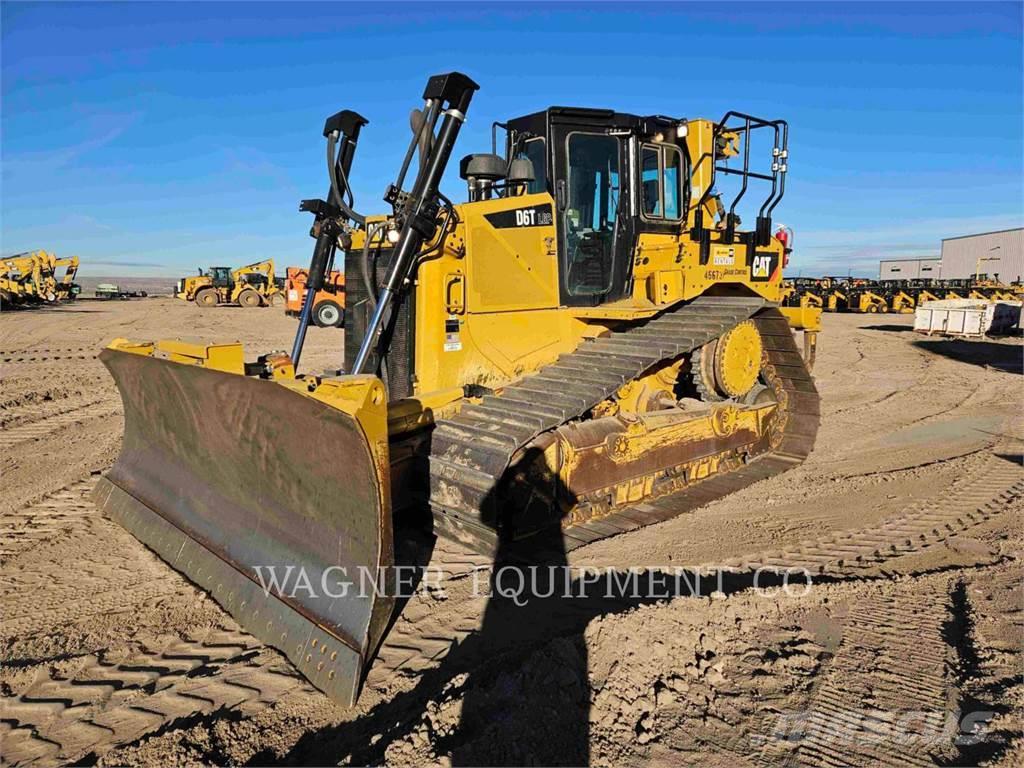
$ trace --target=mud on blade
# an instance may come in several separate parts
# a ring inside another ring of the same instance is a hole
[[[367,437],[367,408],[345,411],[278,383],[153,357],[107,348],[101,356],[120,390],[125,409],[125,436],[120,458],[95,491],[99,506],[175,568],[209,592],[248,631],[283,652],[312,683],[343,705],[354,704],[363,678],[391,614],[393,596],[375,591],[373,580],[393,564],[387,464],[386,445]],[[326,388],[341,393],[336,402],[357,387],[331,383]]]

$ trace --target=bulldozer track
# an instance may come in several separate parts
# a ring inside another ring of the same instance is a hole
[[[249,715],[276,702],[282,695],[294,691],[314,692],[310,685],[296,675],[281,657],[251,636],[232,628],[219,627],[195,637],[163,638],[161,642],[122,653],[117,661],[108,654],[81,656],[70,672],[55,675],[43,670],[21,694],[0,700],[0,732],[6,764],[16,766],[77,761],[135,741],[186,719],[216,711],[239,710]]]
[[[577,350],[495,395],[486,395],[478,405],[468,405],[454,418],[439,421],[431,438],[431,502],[439,524],[456,536],[480,540],[477,546],[485,552],[493,546],[494,528],[482,519],[481,512],[516,454],[542,433],[577,418],[657,363],[694,351],[740,321],[755,315],[754,320],[765,343],[765,367],[774,377],[773,389],[786,415],[779,449],[739,469],[715,476],[648,503],[637,504],[565,528],[565,547],[569,549],[676,516],[759,480],[787,470],[803,461],[811,449],[819,418],[818,394],[796,347],[788,323],[776,309],[766,307],[760,299],[703,296],[640,325],[583,343]]]
[[[821,765],[934,766],[931,753],[948,746],[953,736],[946,729],[946,717],[955,707],[955,684],[948,671],[955,660],[955,650],[944,637],[944,626],[951,616],[951,578],[923,590],[918,587],[857,602],[848,615],[841,642],[813,696],[807,711],[801,714],[797,732],[789,734],[796,749],[788,765]]]
[[[14,426],[3,430],[3,442],[9,447],[31,440],[38,439],[58,430],[92,419],[110,417],[120,412],[121,408],[120,400],[112,397],[102,397],[82,404],[65,406],[67,410],[61,410],[61,406],[48,410],[44,416],[36,420]]]
[[[96,481],[92,476],[74,483],[46,496],[42,500],[14,512],[0,515],[0,567],[12,558],[38,545],[87,524],[88,518],[98,516],[98,512],[89,497]]]

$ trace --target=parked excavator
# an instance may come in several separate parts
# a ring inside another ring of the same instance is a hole
[[[274,261],[269,259],[233,269],[226,267],[211,267],[205,272],[200,269],[198,275],[180,279],[175,288],[176,297],[187,301],[191,301],[202,307],[211,307],[220,304],[233,304],[243,307],[270,306],[282,292],[282,287],[275,276]]]
[[[38,252],[18,254],[0,259],[0,302],[5,307],[34,303],[45,300],[46,290],[43,275],[43,263],[37,256]]]
[[[75,300],[81,291],[81,287],[74,281],[81,261],[77,255],[69,257],[58,258],[54,256],[52,260],[52,271],[55,276],[58,268],[64,268],[65,272],[56,283],[56,292],[57,300]]]
[[[282,651],[310,681],[342,704],[352,704],[393,615],[394,589],[352,589],[356,572],[388,573],[395,560],[394,518],[429,510],[434,531],[490,555],[507,542],[528,553],[541,533],[558,531],[567,550],[670,518],[799,465],[814,447],[820,402],[806,359],[819,328],[820,308],[779,308],[786,247],[772,232],[772,212],[784,196],[788,156],[788,124],[731,111],[718,120],[625,114],[608,109],[556,107],[493,124],[491,152],[464,156],[459,165],[469,199],[456,205],[438,189],[477,85],[462,73],[430,77],[400,171],[383,196],[392,212],[370,217],[357,212],[348,179],[364,118],[347,109],[329,117],[324,125],[330,182],[327,198],[301,201],[300,210],[312,213],[314,245],[305,300],[291,351],[247,357],[241,345],[115,340],[100,355],[119,387],[126,415],[122,454],[95,491],[103,510],[209,593],[251,632]],[[348,312],[342,374],[300,372],[313,301],[338,253],[345,261]],[[737,205],[754,187],[767,190],[751,205],[753,228],[741,231]],[[272,567],[279,576],[290,566],[316,588],[308,590],[264,578]],[[766,136],[771,155],[752,168],[750,137]],[[731,178],[739,191],[724,205],[721,188]]]
[[[5,306],[27,305],[72,300],[80,294],[80,286],[74,282],[79,264],[79,256],[59,258],[53,253],[41,250],[17,254],[0,260],[0,302]],[[58,279],[57,272],[62,266],[66,272]]]

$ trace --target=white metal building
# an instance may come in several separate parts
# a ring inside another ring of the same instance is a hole
[[[903,280],[924,278],[939,279],[944,277],[940,257],[926,257],[925,258],[880,260],[879,275],[879,280]]]
[[[976,272],[993,277],[998,274],[1000,281],[1008,282],[1024,279],[1024,228],[1011,229],[942,239],[942,278],[948,279],[967,278],[974,276]]]

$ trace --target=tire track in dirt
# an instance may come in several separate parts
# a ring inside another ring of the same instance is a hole
[[[847,617],[841,642],[820,680],[805,711],[782,713],[775,724],[775,730],[758,759],[762,765],[896,766],[934,766],[937,752],[949,750],[954,735],[947,730],[947,718],[955,707],[956,685],[949,670],[956,661],[955,649],[948,643],[944,633],[951,616],[951,593],[955,579],[946,578],[923,585],[918,582],[893,592],[854,603]]]
[[[456,542],[438,537],[435,542],[423,584],[402,611],[381,647],[367,680],[367,686],[385,688],[391,676],[413,677],[439,664],[455,643],[460,642],[478,628],[486,603],[486,597],[455,597],[449,603],[450,594],[447,588],[464,581],[476,571],[491,568],[491,558],[472,551]],[[452,602],[460,608],[453,616],[449,609]]]
[[[99,347],[95,344],[86,346],[49,348],[32,348],[17,350],[0,350],[0,363],[21,363],[67,361],[98,359]]]
[[[31,524],[35,520],[36,529],[20,540],[13,538],[15,552],[6,555],[0,569],[0,601],[3,621],[0,625],[0,641],[48,632],[58,632],[61,625],[88,621],[89,617],[118,611],[174,593],[184,586],[184,581],[153,557],[139,557],[139,545],[125,532],[103,517],[88,498],[96,478],[90,478],[73,484],[14,515]]]
[[[768,551],[758,555],[699,566],[698,571],[731,570],[741,574],[759,571],[804,571],[837,579],[901,576],[900,570],[878,571],[887,561],[936,546],[1004,512],[1010,503],[1024,497],[1024,467],[994,456],[974,479],[937,501],[923,501],[909,507],[878,526],[841,533],[802,543],[798,548]],[[438,666],[451,649],[479,628],[487,602],[486,594],[476,596],[465,584],[463,589],[450,589],[445,600],[440,602],[429,590],[418,592],[405,608],[389,634],[368,677],[367,685],[385,688],[390,676],[412,677]],[[452,572],[448,583],[456,587],[476,568],[490,567],[489,559],[461,549],[457,544],[446,542],[436,551],[429,567]],[[453,564],[461,558],[461,569]]]
[[[0,516],[0,566],[4,565],[13,557],[61,535],[66,535],[76,528],[84,527],[88,522],[87,517],[99,515],[90,497],[96,479],[90,476],[49,495],[40,501],[15,512]]]
[[[234,628],[219,627],[196,637],[166,638],[152,647],[139,647],[115,661],[104,654],[80,657],[67,673],[42,672],[22,694],[0,700],[0,737],[4,744],[5,761],[13,766],[76,761],[130,743],[194,717],[218,711],[239,710],[248,716],[270,705],[290,691],[314,691],[277,653],[264,647],[256,639]]]
[[[26,441],[39,439],[52,433],[93,419],[110,417],[120,412],[122,407],[119,399],[107,396],[86,401],[82,404],[73,405],[69,404],[63,409],[59,406],[37,420],[5,429],[2,433],[2,439],[6,446],[10,448]]]
[[[1006,511],[1008,505],[1024,496],[1024,468],[1014,462],[993,456],[979,475],[937,500],[920,501],[879,525],[855,531],[842,532],[816,540],[801,542],[797,547],[768,551],[752,557],[734,558],[720,564],[704,564],[704,568],[724,567],[739,570],[805,570],[812,574],[844,577],[866,575],[867,571],[890,560],[940,544]]]
[[[939,543],[960,530],[988,519],[1024,491],[1020,467],[995,458],[976,481],[954,491],[937,510],[927,511],[925,502],[879,527],[888,533],[896,533],[897,542],[885,550],[883,558],[875,529],[838,536],[819,544],[821,551],[804,548],[791,554],[786,567],[815,567],[819,571],[841,576],[861,574],[865,568],[885,559]],[[429,568],[445,575],[447,586],[456,588],[440,596],[430,588],[417,594],[403,612],[381,650],[366,685],[379,689],[391,687],[395,677],[414,678],[439,665],[450,649],[477,630],[487,602],[486,597],[467,597],[466,582],[475,569],[490,567],[489,559],[442,539],[436,543]],[[47,745],[45,732],[36,730],[29,741],[21,729],[16,729],[15,744],[26,742],[28,752],[55,755],[63,747]],[[111,610],[144,596],[136,591],[126,597],[123,588],[118,585],[110,603],[89,591],[90,609]],[[744,567],[781,565],[770,555],[738,564]],[[132,743],[121,738],[103,741],[94,737],[87,743],[112,745]],[[107,570],[93,570],[91,575],[108,584],[112,583]],[[15,619],[14,632],[22,633],[29,629]],[[823,552],[830,557],[827,563],[810,559]],[[964,502],[977,501],[975,511],[965,511]],[[79,494],[92,485],[89,481],[74,490]],[[53,619],[33,623],[38,630]],[[162,727],[153,720],[153,728]],[[999,484],[1010,486],[1003,491]]]

